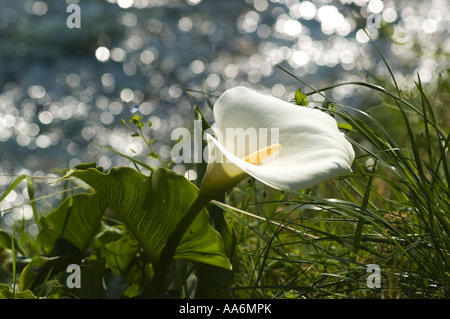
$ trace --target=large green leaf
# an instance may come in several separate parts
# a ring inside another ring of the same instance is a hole
[[[155,168],[149,177],[131,168],[125,167],[117,167],[111,169],[108,173],[104,173],[94,168],[72,170],[65,176],[76,176],[88,184],[101,194],[122,218],[124,222],[140,244],[153,264],[157,262],[164,246],[173,230],[189,207],[193,203],[199,192],[198,188],[182,176],[170,170],[163,168]],[[181,258],[204,263],[229,269],[231,264],[225,254],[221,235],[210,226],[208,212],[204,208],[188,229],[176,251],[175,258]]]
[[[63,238],[75,246],[81,251],[84,251],[101,226],[101,219],[108,204],[101,195],[95,194],[80,193],[72,196],[63,201],[59,207],[45,216],[41,217],[40,222],[42,229],[39,235],[38,240],[42,243],[44,247],[48,247],[59,248],[52,245],[55,243],[60,243],[55,240],[58,238]],[[64,252],[59,252],[59,254],[64,254]]]
[[[0,299],[36,299],[36,296],[33,295],[31,291],[27,290],[22,292],[12,292],[8,285],[6,284],[0,283]]]

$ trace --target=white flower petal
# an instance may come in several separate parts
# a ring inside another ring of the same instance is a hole
[[[220,150],[230,162],[253,177],[274,188],[290,191],[296,191],[311,187],[322,181],[343,173],[349,172],[355,155],[351,145],[340,131],[334,118],[319,110],[298,106],[270,96],[266,96],[244,87],[236,87],[223,93],[215,104],[214,109],[217,130],[222,134],[217,134],[217,139],[210,136],[209,140],[213,142],[216,148]],[[281,143],[281,149],[276,160],[267,161],[257,165],[248,163],[242,159],[256,150],[274,143]],[[237,137],[233,134],[227,134],[230,128],[239,129],[243,132],[257,132],[257,141],[253,140],[253,146],[246,143],[232,143]],[[262,132],[271,132],[271,129],[278,129],[277,141],[272,141]]]
[[[256,179],[273,188],[293,192],[312,187],[318,183],[343,173],[348,173],[350,169],[347,163],[339,158],[323,152],[317,152],[308,158],[305,157],[300,160],[293,156],[286,157],[281,155],[282,149],[277,160],[270,162],[266,165],[253,165],[234,155],[230,152],[220,143],[212,137],[209,138],[213,141],[216,147],[237,167]],[[225,165],[231,167],[229,163]]]
[[[202,182],[200,191],[204,195],[212,197],[223,193],[238,183],[244,178],[248,176],[246,172],[227,159],[221,151],[223,147],[213,147],[214,143],[218,143],[211,135],[207,134],[208,150],[209,150],[208,165]]]

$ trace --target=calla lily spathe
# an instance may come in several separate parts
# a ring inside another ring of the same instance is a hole
[[[352,147],[338,127],[336,120],[329,115],[319,110],[298,106],[271,96],[264,95],[244,87],[235,87],[224,92],[216,102],[213,109],[215,120],[214,129],[221,134],[207,136],[209,153],[215,160],[209,160],[207,169],[201,187],[201,194],[213,197],[229,189],[249,175],[269,186],[277,189],[294,192],[311,187],[322,181],[351,171],[351,167],[355,154]],[[269,154],[272,160],[250,161],[245,157],[250,155],[248,145],[236,145],[228,142],[236,137],[227,134],[227,128],[255,129],[256,132],[262,132],[258,129],[278,130],[277,143],[275,148],[268,143],[268,148],[277,154]]]

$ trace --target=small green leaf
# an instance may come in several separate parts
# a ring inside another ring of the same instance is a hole
[[[10,249],[11,249],[12,244],[11,246],[12,241],[11,237],[7,232],[0,230],[0,247],[4,247]]]
[[[298,105],[302,106],[306,106],[310,103],[307,101],[307,97],[306,95],[302,93],[301,89],[299,87],[295,93],[295,103]]]
[[[336,112],[336,107],[335,109],[336,103],[332,102],[326,102],[323,104],[323,108],[327,109],[331,111]],[[332,115],[331,113],[330,115]]]
[[[22,291],[29,290],[33,290],[43,283],[47,279],[53,276],[62,271],[66,271],[68,264],[78,264],[81,260],[81,258],[70,256],[61,256],[49,258],[40,256],[35,256],[30,262],[23,270],[20,276],[19,283],[19,290]]]
[[[143,128],[144,124],[142,122],[142,116],[140,116],[136,114],[130,119],[130,122],[136,125],[139,129]]]
[[[338,123],[338,128],[344,130],[348,131],[352,130],[352,126],[350,124],[346,123]]]
[[[158,156],[155,152],[151,152],[146,155],[151,158],[156,159],[158,158]]]

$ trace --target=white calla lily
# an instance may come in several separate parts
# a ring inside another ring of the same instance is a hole
[[[276,98],[263,95],[243,87],[236,87],[223,93],[216,102],[214,107],[215,125],[214,134],[217,138],[207,134],[209,156],[208,163],[199,194],[170,236],[161,254],[155,270],[153,285],[159,290],[164,289],[169,266],[181,238],[195,218],[210,200],[223,193],[249,175],[274,188],[289,191],[296,191],[310,187],[324,180],[350,171],[354,156],[354,152],[350,144],[339,130],[334,118],[319,110],[294,105]],[[243,142],[243,138],[249,137],[249,143]],[[236,138],[240,139],[240,143],[234,143]],[[246,135],[253,132],[253,136]]]
[[[212,197],[224,192],[249,175],[269,186],[277,189],[294,192],[311,187],[322,181],[350,171],[355,154],[351,145],[346,139],[343,133],[339,131],[336,120],[329,115],[319,110],[295,105],[271,96],[264,95],[244,87],[235,87],[224,92],[215,103],[214,108],[216,138],[208,134],[208,146],[210,155],[215,159],[209,159],[207,168],[201,187],[201,194]],[[228,133],[230,128],[239,129],[243,132],[257,132],[257,141],[252,146],[247,143],[234,143],[237,136]],[[269,133],[276,129],[277,134],[275,144],[266,139],[275,139]]]

